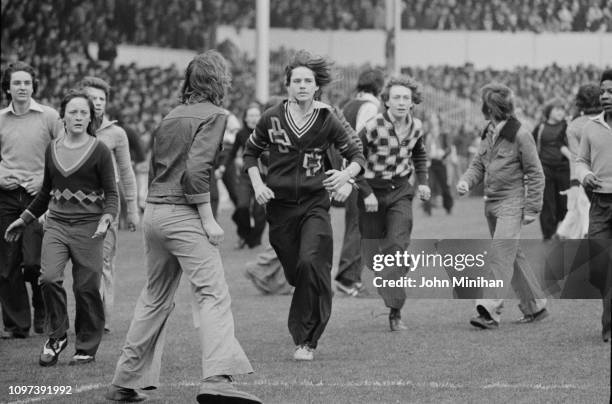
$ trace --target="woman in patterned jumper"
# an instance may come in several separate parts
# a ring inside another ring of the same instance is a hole
[[[93,361],[103,334],[104,322],[104,310],[99,289],[102,272],[104,235],[117,212],[118,198],[111,154],[107,147],[95,137],[96,130],[94,106],[84,91],[71,91],[62,101],[60,111],[66,134],[51,143],[46,152],[43,185],[36,198],[21,215],[6,231],[5,238],[9,241],[14,241],[20,237],[25,226],[40,216],[48,209],[42,246],[40,283],[46,312],[46,326],[49,338],[44,345],[39,360],[41,366],[52,366],[57,363],[59,354],[66,348],[69,323],[65,290],[63,286],[64,270],[69,258],[72,262],[76,311],[75,324],[76,340],[75,344],[76,352],[70,364],[81,364]]]

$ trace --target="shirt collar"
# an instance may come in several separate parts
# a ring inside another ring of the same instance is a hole
[[[44,112],[42,106],[38,103],[32,98],[30,100],[29,107],[28,111]],[[15,115],[17,115],[14,109],[14,106],[12,102],[8,105],[8,110],[14,114]]]
[[[605,119],[605,111],[602,111],[601,113],[595,116],[590,118],[593,121],[602,125],[608,129],[608,130],[612,130],[608,124]]]
[[[394,125],[400,124],[400,120],[399,122],[392,114],[387,111],[388,117],[389,117],[389,121]],[[410,126],[413,120],[412,116],[409,113],[405,121],[406,125]]]

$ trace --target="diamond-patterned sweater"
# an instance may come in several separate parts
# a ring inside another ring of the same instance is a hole
[[[110,150],[103,143],[96,139],[85,149],[81,158],[70,167],[63,167],[58,156],[58,142],[63,141],[60,137],[50,143],[45,154],[45,163],[43,184],[40,191],[27,209],[32,216],[39,217],[49,208],[48,217],[54,219],[71,224],[98,221],[103,214],[111,214],[114,218],[117,213],[118,199],[113,162]]]

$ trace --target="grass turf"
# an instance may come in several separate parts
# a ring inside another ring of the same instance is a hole
[[[388,333],[387,312],[371,285],[371,298],[357,299],[335,296],[332,317],[312,363],[297,363],[291,360],[293,345],[286,326],[290,296],[260,296],[243,275],[245,265],[261,249],[233,251],[236,238],[229,210],[220,211],[220,221],[226,232],[222,254],[232,297],[237,336],[251,361],[256,374],[238,377],[239,387],[259,396],[267,403],[507,403],[604,403],[610,398],[610,345],[602,343],[600,336],[601,301],[597,300],[551,300],[549,306],[552,315],[540,323],[525,326],[513,325],[509,320],[520,315],[515,301],[508,301],[500,330],[479,332],[468,324],[473,302],[468,300],[409,299],[402,313],[409,330],[403,333]],[[0,340],[0,402],[89,403],[105,402],[102,395],[110,381],[145,275],[141,233],[121,232],[117,261],[115,313],[112,320],[112,334],[105,335],[94,363],[77,367],[66,365],[74,351],[74,332],[69,332],[69,345],[54,368],[41,368],[36,361],[45,337],[34,336],[24,340]],[[192,321],[188,284],[184,280],[176,296],[176,307],[169,320],[169,330],[164,354],[160,389],[148,393],[151,403],[175,403],[194,402],[200,373],[200,347]],[[432,217],[425,217],[417,203],[414,208],[413,238],[487,238],[481,199],[463,199],[458,201],[453,215],[448,216],[437,209]],[[72,385],[73,395],[9,395],[9,385]],[[343,230],[343,210],[332,210],[336,263]],[[524,238],[540,238],[539,225],[533,224],[524,228]],[[69,270],[66,285],[72,320],[74,309]],[[370,281],[373,275],[365,273],[365,281]]]

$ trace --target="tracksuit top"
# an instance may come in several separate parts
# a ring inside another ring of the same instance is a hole
[[[351,141],[349,136],[329,105],[315,101],[314,111],[301,128],[297,126],[287,111],[288,101],[285,101],[265,111],[258,122],[255,129],[247,141],[244,156],[244,169],[248,171],[250,167],[257,166],[257,159],[264,150],[269,150],[270,155],[266,184],[275,194],[275,199],[279,201],[299,203],[325,190],[322,181],[326,178],[325,171],[329,168],[325,157],[326,151],[332,144],[348,162],[355,162],[361,166],[365,167],[365,159],[358,145]]]

